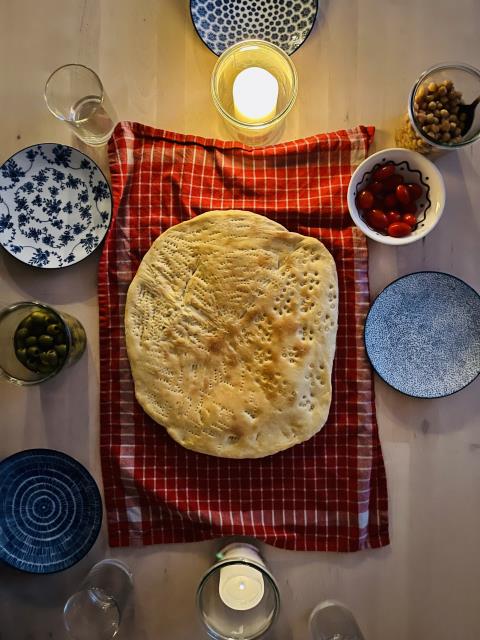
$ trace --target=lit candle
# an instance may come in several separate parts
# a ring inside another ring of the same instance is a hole
[[[278,94],[278,82],[272,74],[264,69],[259,67],[249,67],[240,72],[235,79],[233,85],[233,97],[235,117],[242,122],[254,124],[268,121],[276,114]]]
[[[262,599],[264,594],[264,580],[261,571],[241,563],[220,568],[219,595],[224,604],[232,609],[242,611],[251,609],[258,605]],[[258,553],[253,549],[247,546],[239,545],[232,545],[226,553],[222,554],[224,559],[244,558],[253,560],[263,565],[263,563]]]
[[[237,610],[246,610],[251,609],[260,603],[264,594],[264,584],[261,572],[245,565],[238,564],[225,567],[222,568],[220,574],[219,593],[222,600],[229,608]]]

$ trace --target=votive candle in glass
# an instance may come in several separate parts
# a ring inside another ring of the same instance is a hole
[[[231,46],[219,58],[212,73],[211,84],[212,98],[217,109],[234,138],[248,144],[258,145],[269,144],[279,137],[286,118],[295,103],[298,89],[298,80],[295,68],[289,56],[280,48],[273,44],[260,40],[246,40]]]

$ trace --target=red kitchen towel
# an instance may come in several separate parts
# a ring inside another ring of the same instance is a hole
[[[360,127],[261,148],[157,130],[137,123],[119,123],[108,146],[114,203],[113,220],[102,252],[99,274],[100,351],[101,369],[101,456],[110,546],[120,546],[192,541],[231,535],[249,535],[280,547],[299,550],[350,551],[386,545],[389,541],[386,479],[374,410],[372,377],[363,346],[363,323],[369,304],[367,248],[365,238],[352,224],[347,210],[346,191],[353,168],[364,158],[374,130]],[[127,290],[142,258],[156,237],[169,227],[208,210],[233,208],[249,210],[276,220],[290,230],[320,238],[335,257],[339,281],[339,324],[333,376],[333,398],[328,422],[321,432],[305,443],[267,458],[252,460],[228,460],[190,452],[173,441],[162,427],[154,423],[136,402],[124,338],[124,307]]]

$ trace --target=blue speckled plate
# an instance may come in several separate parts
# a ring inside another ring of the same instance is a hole
[[[110,187],[103,173],[93,160],[74,148],[60,144],[48,143],[31,146],[16,153],[0,167],[0,244],[10,253],[23,262],[36,267],[49,268],[65,267],[80,261],[92,253],[105,236],[110,223],[112,203]]]
[[[313,27],[316,17],[318,6],[318,0],[190,0],[190,7],[193,24],[200,37],[210,50],[218,56],[226,49],[240,41],[248,39],[259,39],[268,41],[282,48],[287,54],[291,54],[298,49],[308,36]]]
[[[77,461],[64,453],[47,449],[32,449],[17,453],[3,460],[0,464],[0,559],[17,569],[33,573],[45,574],[64,570],[76,563],[90,550],[99,533],[102,517],[102,504],[98,487],[89,472]]]
[[[426,271],[411,274],[394,281],[382,291],[372,305],[367,317],[365,327],[365,343],[368,356],[375,370],[382,379],[394,388],[408,395],[421,398],[437,398],[452,394],[462,389],[475,379],[480,372],[480,295],[460,279],[445,273]]]

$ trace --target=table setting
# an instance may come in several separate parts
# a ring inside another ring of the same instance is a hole
[[[389,68],[358,33],[379,33],[381,19],[364,20],[355,1],[342,8],[315,0],[147,2],[113,4],[108,0],[69,9],[49,0],[44,15],[28,0],[7,11],[12,33],[18,32],[22,8],[40,23],[59,12],[36,42],[45,57],[6,74],[0,186],[1,302],[0,309],[2,425],[0,528],[1,613],[7,638],[216,638],[339,638],[476,637],[476,609],[472,591],[480,570],[474,551],[477,537],[478,375],[480,371],[479,218],[476,209],[480,128],[480,54],[471,24],[477,10],[471,6],[450,21],[453,32],[466,34],[463,48],[442,52],[415,39],[411,55],[401,34],[380,34]],[[61,27],[70,38],[55,50],[49,37]],[[8,99],[26,85],[32,106]],[[447,3],[441,2],[439,30],[449,28]],[[382,8],[382,18],[399,19],[394,2]],[[451,601],[455,609],[444,624],[438,618]]]

